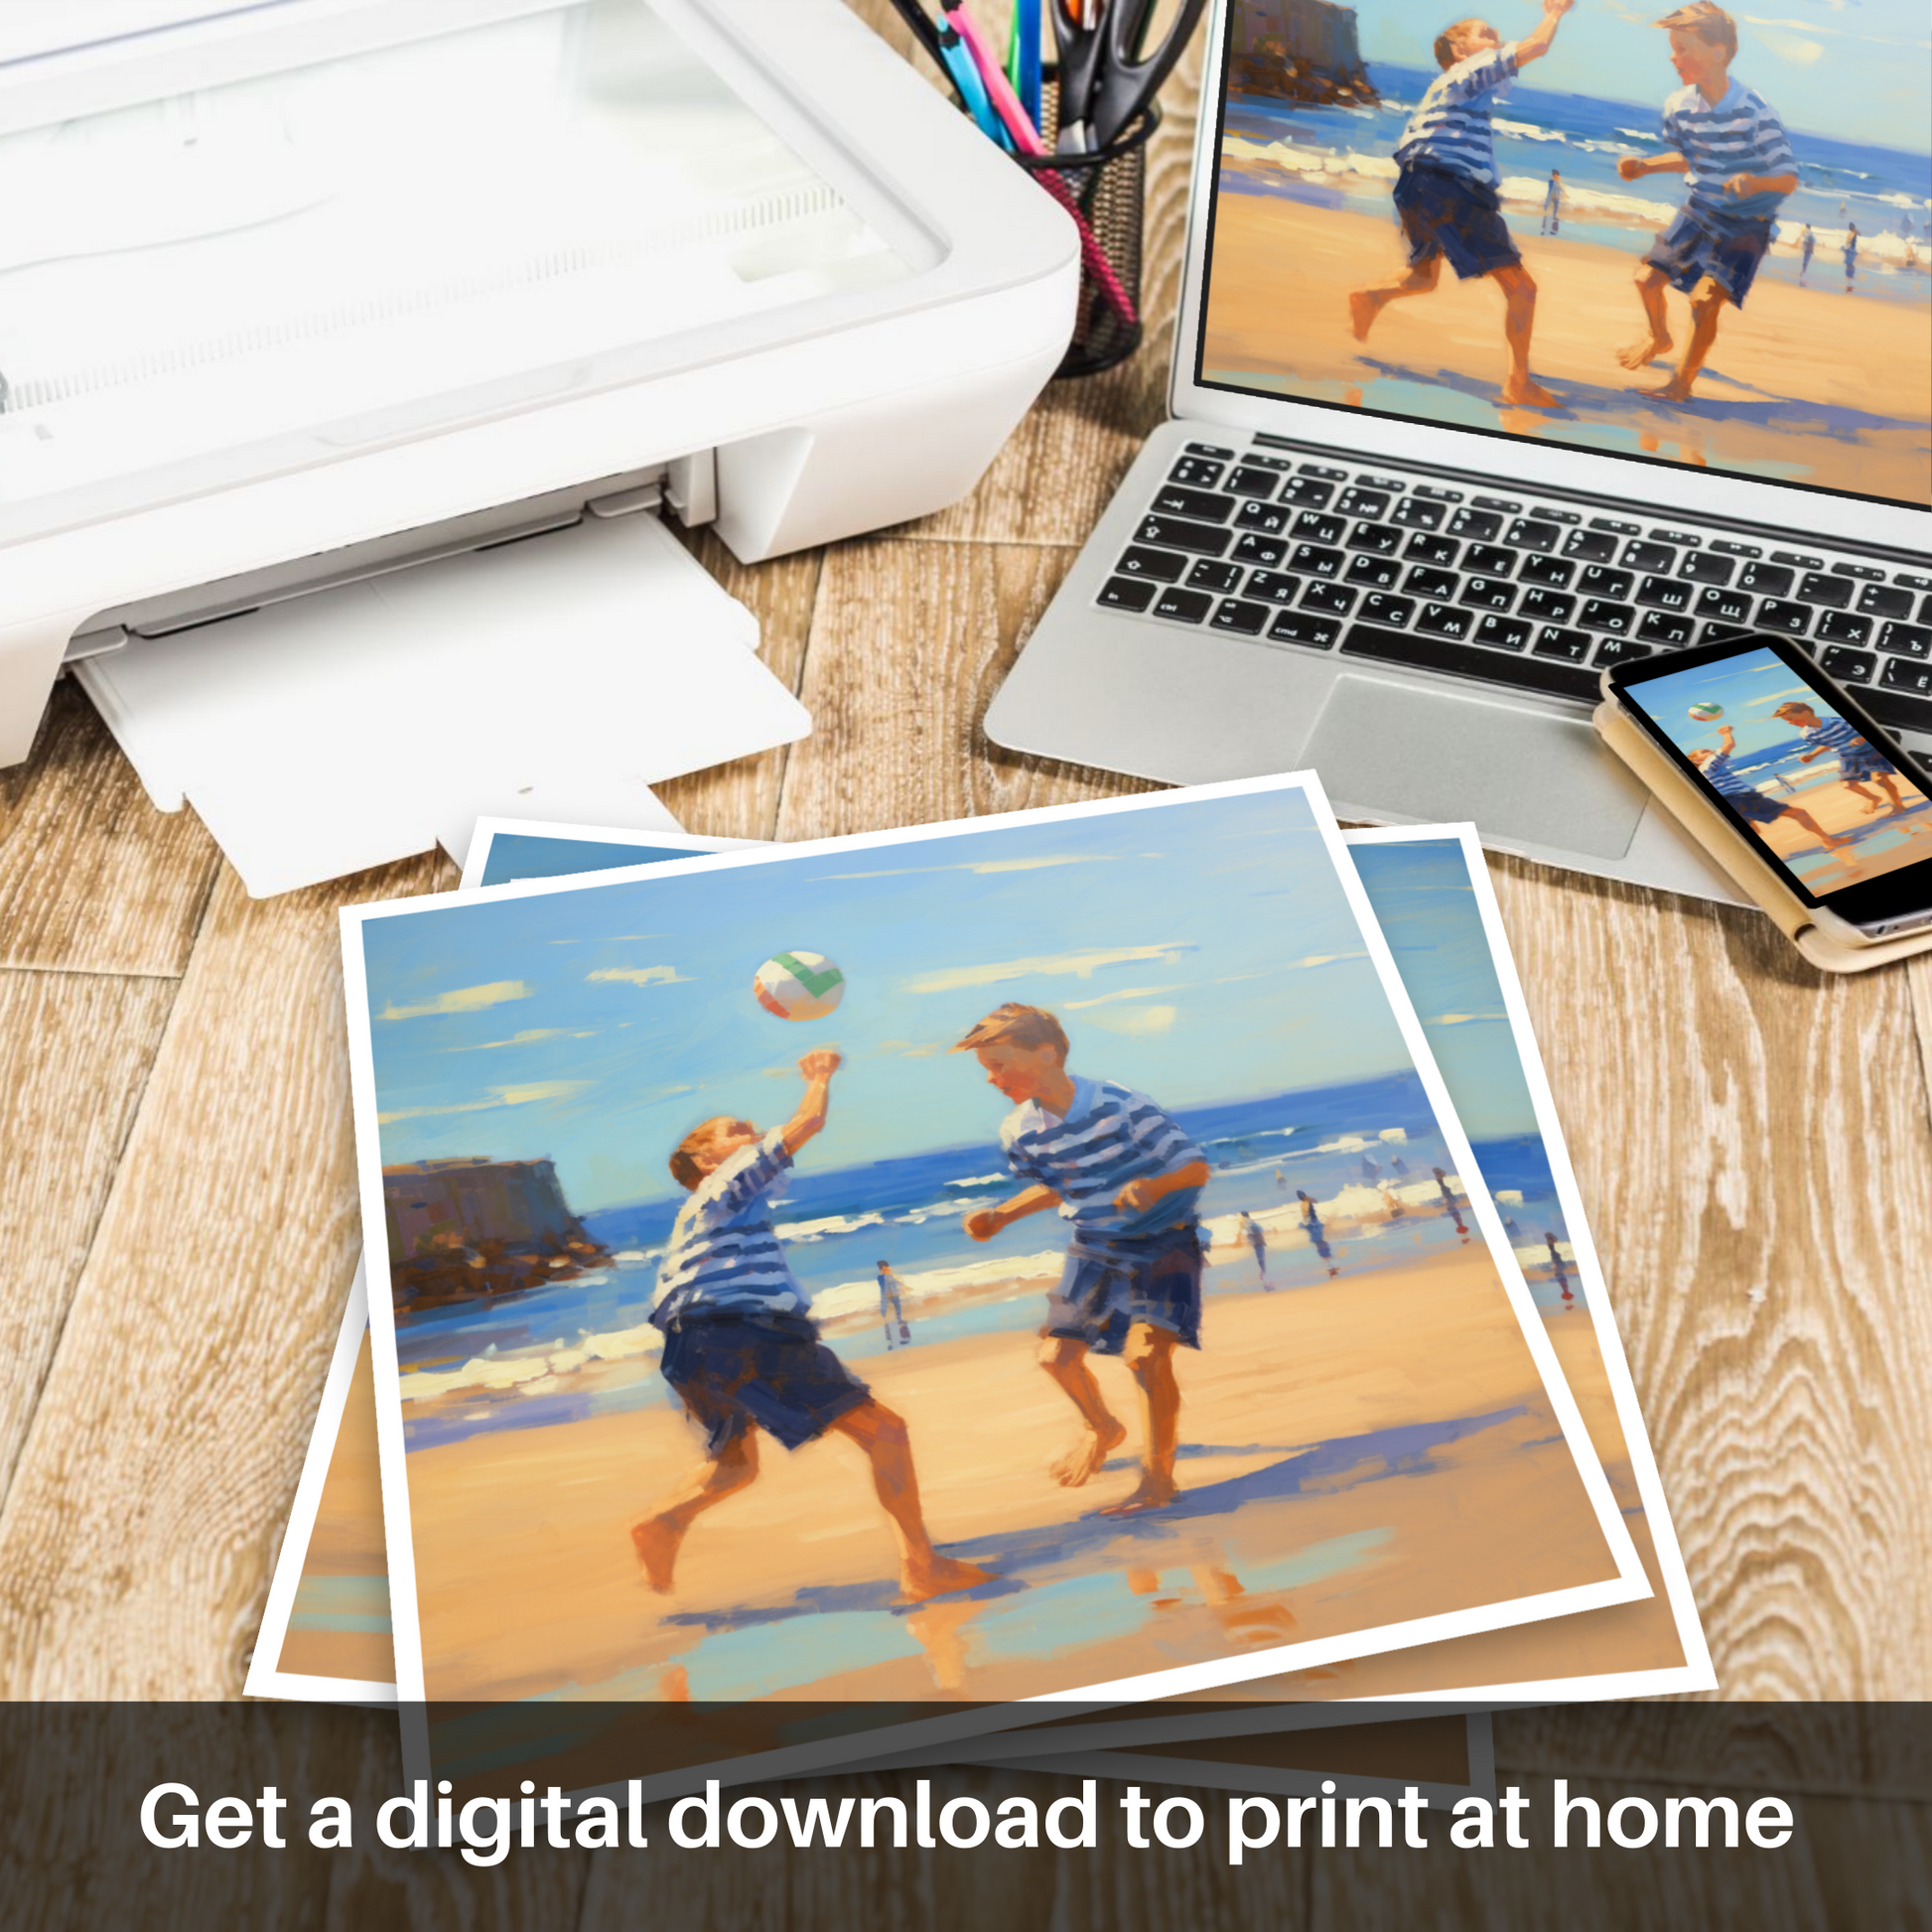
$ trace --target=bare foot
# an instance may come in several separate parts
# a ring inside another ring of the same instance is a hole
[[[1062,1486],[1075,1487],[1082,1486],[1101,1469],[1109,1452],[1126,1439],[1126,1429],[1111,1417],[1103,1431],[1083,1430],[1071,1449],[1051,1465],[1051,1473]]]
[[[1162,1509],[1171,1505],[1179,1493],[1177,1485],[1172,1477],[1157,1478],[1145,1472],[1133,1493],[1120,1503],[1104,1507],[1096,1513],[1104,1516],[1115,1517],[1131,1516]]]
[[[1836,850],[1856,843],[1852,838],[1827,834],[1819,841],[1825,850]]]
[[[935,1555],[922,1561],[907,1560],[902,1566],[900,1576],[901,1597],[908,1600],[922,1601],[946,1593],[970,1588],[993,1580],[995,1574],[972,1562]]]
[[[681,1534],[657,1517],[650,1517],[633,1526],[630,1534],[636,1556],[650,1588],[660,1593],[670,1593],[676,1555],[682,1539]]]
[[[1692,385],[1681,376],[1675,374],[1662,384],[1638,390],[1637,393],[1650,399],[1672,402],[1682,402],[1690,400],[1692,395]]]
[[[1372,324],[1383,306],[1371,291],[1355,291],[1348,296],[1348,303],[1352,336],[1359,342],[1366,341]]]
[[[1504,383],[1501,392],[1501,400],[1517,405],[1545,408],[1557,406],[1559,399],[1555,394],[1527,375],[1511,375]]]
[[[1625,369],[1639,369],[1667,354],[1673,345],[1673,340],[1666,334],[1652,334],[1615,351],[1616,359]]]

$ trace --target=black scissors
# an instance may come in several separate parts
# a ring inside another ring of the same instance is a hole
[[[1151,54],[1146,45],[1159,0],[1052,0],[1052,19],[1058,55],[1059,152],[1105,148],[1141,112],[1170,74],[1204,11],[1205,0],[1181,0],[1168,32]]]

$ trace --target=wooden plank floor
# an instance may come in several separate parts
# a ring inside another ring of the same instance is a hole
[[[157,813],[76,688],[61,686],[31,761],[0,776],[0,1250],[10,1262],[0,1312],[0,1697],[212,1698],[236,1696],[305,1448],[356,1243],[335,907],[454,884],[453,867],[433,857],[273,901],[251,902],[193,816]],[[1932,961],[1838,982],[1812,972],[1756,917],[1497,859],[1491,864],[1726,1699],[1932,1699],[1932,1456],[1924,1393],[1932,1384]],[[978,729],[986,705],[1162,402],[1192,114],[1177,87],[1150,171],[1150,342],[1126,369],[1049,390],[971,499],[919,524],[748,570],[701,534],[694,546],[763,621],[763,655],[811,707],[815,733],[798,747],[664,786],[665,801],[697,832],[799,838],[1117,794],[1130,780],[997,753]],[[1345,1898],[1274,1882],[1234,1903],[1226,1871],[1168,1859],[1165,1898],[1198,1923],[1350,1924],[1416,1904],[1393,1875]],[[1539,1774],[1562,1761],[1563,1718],[1499,1724],[1499,1756]],[[1091,1879],[1067,1879],[1062,1907],[1096,1905]],[[558,1875],[556,1902],[583,1900],[583,1877]],[[363,1916],[356,1896],[336,1895],[329,1917]]]

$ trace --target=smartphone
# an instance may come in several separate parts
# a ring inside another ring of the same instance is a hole
[[[1694,784],[1710,806],[1748,838],[1786,887],[1843,938],[1870,941],[1932,926],[1932,776],[1792,639],[1749,635],[1617,665],[1605,674],[1605,692]]]

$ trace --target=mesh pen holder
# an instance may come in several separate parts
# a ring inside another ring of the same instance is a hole
[[[1055,373],[1059,378],[1092,375],[1126,360],[1142,342],[1141,281],[1147,145],[1162,120],[1158,103],[1150,103],[1116,138],[1098,151],[1014,157],[1082,226],[1082,266],[1076,322],[1069,346]],[[1057,128],[1057,93],[1049,75],[1042,91],[1042,136],[1051,147]]]

